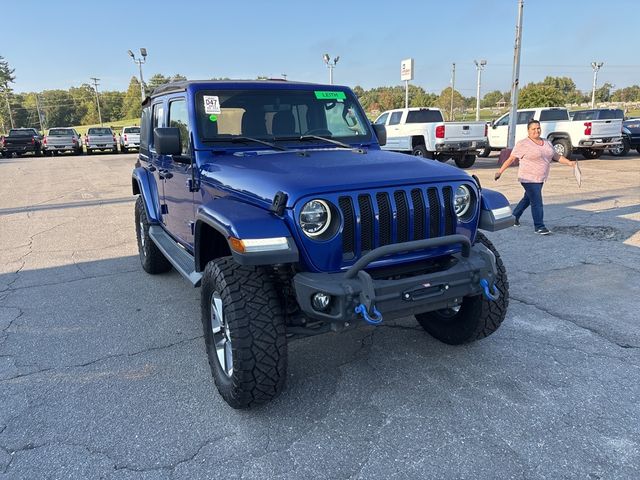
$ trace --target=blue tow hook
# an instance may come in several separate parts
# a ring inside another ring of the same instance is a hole
[[[495,285],[496,284],[492,285],[492,291],[490,291],[489,285],[487,280],[485,279],[481,279],[480,282],[480,286],[482,287],[484,295],[487,300],[494,301],[498,299],[499,297],[499,293]]]
[[[376,325],[381,323],[383,319],[382,315],[375,306],[372,307],[374,316],[372,318],[364,305],[362,303],[355,308],[355,314],[361,314],[366,322],[373,325]]]

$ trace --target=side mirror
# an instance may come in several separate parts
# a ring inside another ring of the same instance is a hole
[[[386,127],[384,125],[378,124],[372,124],[375,133],[379,143],[381,147],[382,146],[386,145],[387,141]]]
[[[182,151],[179,129],[174,127],[156,127],[153,132],[154,138],[154,144],[157,154],[162,155],[180,155]]]

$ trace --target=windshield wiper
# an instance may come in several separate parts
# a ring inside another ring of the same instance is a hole
[[[253,142],[268,146],[276,150],[283,151],[287,151],[288,149],[282,146],[277,145],[273,143],[258,139],[250,137],[242,136],[236,136],[231,139],[231,143],[242,143]]]
[[[322,140],[353,151],[357,153],[366,153],[366,151],[361,148],[356,148],[348,144],[329,138],[321,136],[313,135],[303,135],[298,139],[301,141],[316,139],[318,140]]]

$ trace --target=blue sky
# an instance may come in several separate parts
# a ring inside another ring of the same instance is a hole
[[[333,1],[192,1],[170,2],[140,0],[98,2],[67,0],[57,2],[26,0],[4,2],[0,13],[3,29],[0,53],[16,72],[15,92],[76,87],[94,77],[100,78],[100,90],[125,90],[132,75],[139,73],[127,51],[146,47],[149,54],[143,70],[146,79],[157,72],[166,75],[180,73],[191,79],[218,77],[243,78],[278,77],[284,72],[289,80],[328,83],[328,71],[322,60],[323,53],[341,57],[334,71],[334,83],[367,88],[400,84],[400,61],[413,56],[416,65],[413,83],[434,94],[449,86],[452,62],[456,62],[456,88],[466,96],[475,96],[476,72],[473,60],[483,58],[488,62],[482,77],[482,94],[495,89],[510,91],[517,6],[517,0]],[[571,76],[579,89],[590,90],[593,77],[591,61],[604,61],[598,80],[599,85],[607,81],[619,88],[640,83],[640,60],[635,31],[640,13],[640,0],[597,1],[593,0],[525,0],[524,13],[521,85],[550,76]],[[6,21],[27,17],[28,21]]]

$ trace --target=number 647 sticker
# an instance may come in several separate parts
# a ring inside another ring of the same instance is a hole
[[[204,97],[205,114],[220,114],[221,112],[219,100],[219,96],[209,96],[205,95]]]

